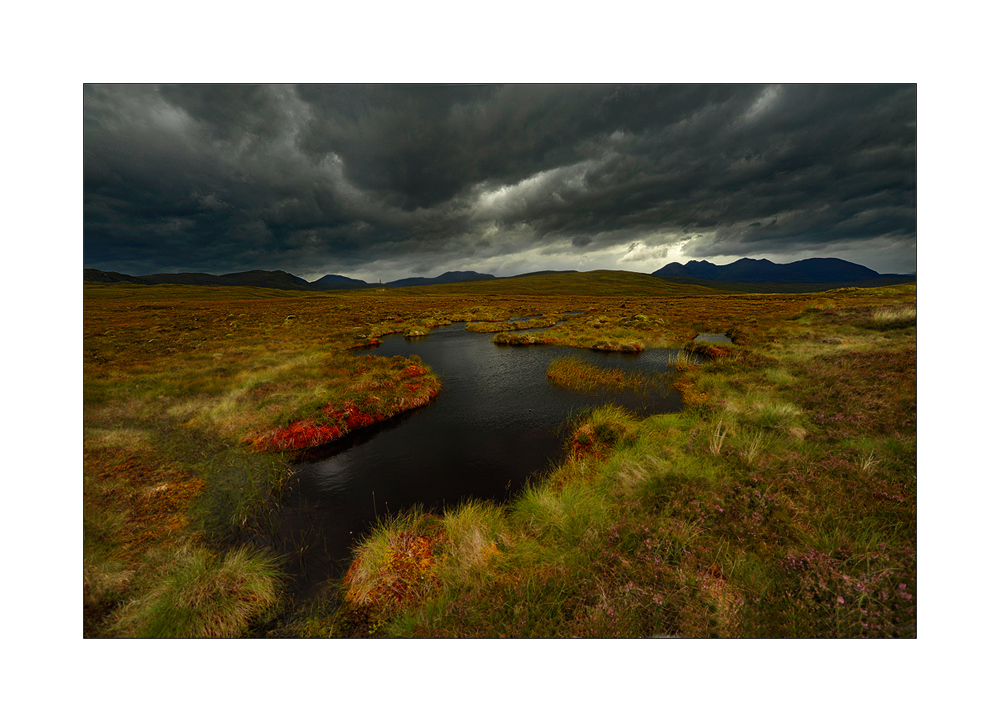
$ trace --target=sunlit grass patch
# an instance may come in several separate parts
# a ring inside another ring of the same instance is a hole
[[[596,542],[602,529],[606,527],[609,512],[607,503],[591,487],[578,485],[556,490],[540,486],[528,487],[514,503],[511,512],[512,522],[525,532],[544,543],[546,539],[552,540],[551,552],[558,556],[568,553],[571,548],[574,554],[588,544]]]
[[[787,386],[795,383],[796,377],[783,368],[777,367],[768,367],[763,370],[763,375],[766,380],[779,388]]]
[[[894,307],[885,307],[875,309],[872,313],[871,322],[874,327],[882,329],[901,328],[916,324],[916,306],[896,306]]]
[[[789,402],[774,398],[763,392],[755,392],[747,395],[737,406],[739,417],[742,423],[761,429],[773,431],[787,431],[803,415],[803,411],[793,404]]]
[[[510,540],[506,525],[506,517],[503,509],[493,504],[477,501],[461,505],[456,509],[447,511],[443,516],[444,535],[440,545],[443,556],[442,572],[457,583],[467,584],[487,570],[492,563],[498,560]]]
[[[546,328],[555,324],[561,319],[559,315],[548,314],[536,319],[522,320],[518,321],[478,322],[469,322],[466,326],[467,331],[479,333],[494,333]]]
[[[151,438],[149,432],[143,429],[132,427],[126,427],[108,428],[95,427],[85,430],[85,444],[91,448],[101,447],[123,449],[135,451],[148,451],[152,449]]]

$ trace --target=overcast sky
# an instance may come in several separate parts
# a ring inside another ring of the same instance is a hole
[[[466,269],[503,276],[545,269],[616,269],[651,272],[672,261],[707,260],[721,264],[746,256],[784,262],[810,257],[839,257],[890,274],[916,270],[916,86],[854,85],[507,86],[361,85],[295,86],[84,86],[84,265],[132,274],[189,271],[217,273],[276,268],[313,280],[329,272],[372,281]]]

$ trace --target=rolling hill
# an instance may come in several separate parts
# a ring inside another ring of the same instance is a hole
[[[89,268],[84,270],[84,283],[180,284],[185,285],[246,286],[286,290],[344,290],[374,288],[429,288],[431,293],[526,294],[531,295],[565,293],[584,295],[689,295],[710,292],[746,293],[793,293],[816,292],[844,286],[871,287],[915,282],[916,276],[881,274],[865,266],[833,258],[813,258],[780,265],[764,259],[743,259],[721,266],[706,261],[690,261],[685,264],[671,263],[650,274],[621,271],[539,271],[506,278],[470,271],[450,271],[433,278],[409,277],[378,285],[340,275],[330,274],[312,282],[280,270],[268,271],[258,270],[218,275],[203,273],[166,273],[137,276]]]

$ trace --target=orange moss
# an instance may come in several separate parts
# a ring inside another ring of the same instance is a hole
[[[420,600],[422,590],[429,584],[434,582],[437,560],[434,553],[442,538],[442,533],[430,535],[407,531],[394,534],[374,570],[366,573],[362,571],[362,558],[358,557],[350,567],[344,579],[346,588],[345,599],[351,604],[374,607],[383,610],[396,609],[410,605]]]
[[[711,401],[708,393],[696,390],[694,382],[689,379],[682,378],[674,382],[673,386],[681,395],[685,408],[697,409],[706,405]]]
[[[205,481],[173,466],[156,466],[134,454],[95,449],[87,453],[84,460],[85,473],[98,479],[114,480],[116,484],[105,491],[102,498],[90,497],[89,501],[101,505],[127,509],[128,514],[123,530],[123,541],[129,546],[141,548],[187,526],[186,512],[191,502],[202,493],[206,485]]]

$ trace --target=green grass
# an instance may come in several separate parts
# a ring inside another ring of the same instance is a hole
[[[251,625],[273,610],[280,600],[281,575],[277,560],[243,547],[218,555],[203,549],[183,547],[172,554],[164,563],[164,571],[145,593],[127,605],[116,621],[115,632],[129,637],[212,638],[241,636],[249,631]]]

